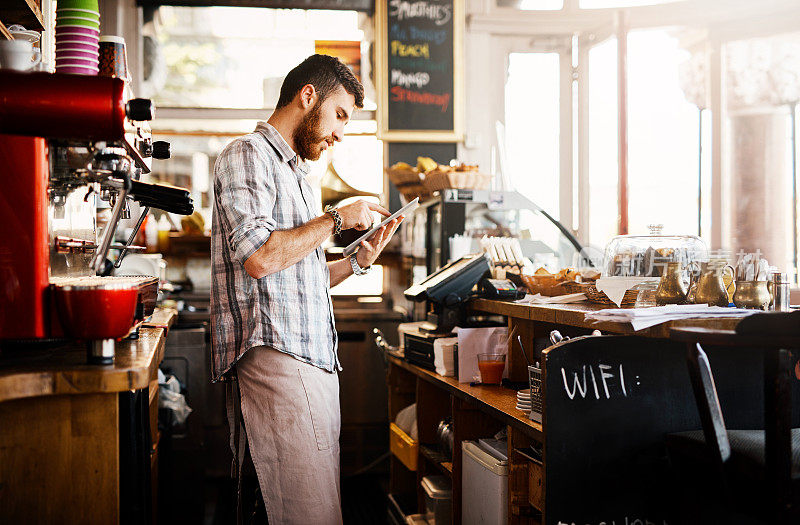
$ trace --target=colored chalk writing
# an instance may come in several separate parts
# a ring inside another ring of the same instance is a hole
[[[455,83],[454,72],[454,9],[453,0],[389,0],[387,7],[385,25],[387,37],[385,81],[388,85],[387,116],[387,130],[453,131],[455,125],[453,101]]]

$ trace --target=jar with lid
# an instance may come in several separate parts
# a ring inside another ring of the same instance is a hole
[[[690,262],[695,261],[700,262],[708,260],[708,250],[704,241],[695,235],[665,235],[661,233],[662,225],[650,225],[651,235],[624,235],[615,237],[607,244],[604,255],[603,270],[603,277],[660,277],[665,271],[669,262],[677,262],[684,271]]]

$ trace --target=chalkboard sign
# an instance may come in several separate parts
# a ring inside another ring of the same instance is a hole
[[[654,524],[677,523],[675,514],[681,493],[671,474],[664,439],[667,433],[701,429],[701,425],[691,386],[683,344],[662,340],[616,336],[575,339],[544,351],[544,405],[545,525]],[[763,362],[761,354],[745,348],[706,348],[726,423],[728,428],[747,429],[763,428]],[[793,427],[798,423],[798,382],[793,383]]]
[[[389,0],[376,3],[378,55],[376,77],[380,95],[379,111],[380,139],[401,141],[457,141],[461,139],[462,59],[463,0]]]

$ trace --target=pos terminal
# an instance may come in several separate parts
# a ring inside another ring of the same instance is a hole
[[[476,254],[463,257],[449,264],[430,275],[425,279],[407,289],[404,293],[406,298],[416,301],[427,301],[429,305],[429,310],[427,314],[427,323],[423,326],[423,330],[434,333],[449,333],[464,316],[464,303],[474,287],[490,269],[490,260],[486,254]]]

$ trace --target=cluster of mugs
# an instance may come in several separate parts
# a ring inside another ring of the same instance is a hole
[[[99,69],[100,14],[97,0],[59,0],[56,13],[56,72],[91,75],[98,75]]]

